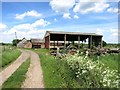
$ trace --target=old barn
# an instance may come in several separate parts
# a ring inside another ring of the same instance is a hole
[[[48,49],[60,47],[58,48],[64,48],[71,43],[77,43],[78,46],[76,47],[81,48],[80,45],[82,42],[87,40],[87,42],[88,48],[92,48],[92,46],[99,47],[97,46],[102,47],[102,37],[104,36],[100,35],[99,35],[95,33],[87,33],[75,32],[71,32],[55,31],[46,31],[44,38],[45,39],[33,38],[29,40],[28,40],[24,38],[17,44],[17,47],[30,48],[46,48]]]
[[[32,48],[44,48],[44,40],[42,39],[32,39],[30,40],[32,44]]]
[[[57,31],[46,31],[45,38],[44,36],[45,40],[45,48],[49,49],[54,47],[55,49],[58,45],[59,46],[67,47],[65,46],[71,42],[77,42],[78,44],[78,48],[80,48],[80,41],[86,41],[84,40],[88,39],[88,48],[92,48],[93,45],[97,47],[98,46],[102,47],[102,37],[104,36],[93,33],[88,33],[74,32],[65,32],[61,31],[63,32]]]
[[[33,39],[28,40],[25,38],[23,38],[17,45],[17,47],[24,48],[44,48],[44,40],[42,39],[37,39],[31,38]]]
[[[17,47],[22,48],[32,48],[32,42],[31,44],[30,40],[28,40],[25,38],[23,38],[17,45]]]

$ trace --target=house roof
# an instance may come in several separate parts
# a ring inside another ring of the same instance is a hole
[[[76,32],[70,32],[58,31],[46,31],[45,37],[51,34],[62,34],[75,35],[88,35],[97,36],[101,36],[103,35],[99,35],[95,33],[88,33]]]
[[[35,38],[37,39],[33,38],[29,41],[31,41],[31,43],[36,43],[34,44],[39,43],[44,43],[44,40],[43,39],[39,39]]]
[[[17,46],[22,47],[23,47],[28,43],[27,39],[23,38],[17,45]]]

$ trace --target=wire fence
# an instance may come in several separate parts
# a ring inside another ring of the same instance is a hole
[[[10,46],[4,45],[0,45],[0,53],[2,53],[6,51],[10,51],[16,49],[16,47],[12,46],[8,45]]]

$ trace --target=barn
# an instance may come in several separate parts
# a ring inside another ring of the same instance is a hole
[[[23,38],[17,45],[17,47],[22,48],[44,48],[44,40],[40,39],[36,39],[32,38],[33,39],[28,40],[25,38]]]
[[[56,48],[58,47],[63,48],[67,47],[67,44],[68,46],[71,42],[73,43],[77,42],[78,48],[80,48],[80,46],[81,42],[86,41],[87,38],[88,42],[88,48],[92,49],[90,48],[94,47],[92,46],[99,47],[97,46],[102,47],[102,37],[104,36],[100,35],[99,35],[95,33],[88,33],[76,32],[72,32],[56,31],[46,31],[44,38],[44,39],[33,38],[29,40],[28,40],[24,38],[17,44],[17,47],[30,48],[48,48],[46,49]]]
[[[22,48],[32,48],[32,42],[31,44],[30,40],[28,40],[25,38],[23,38],[17,45],[17,47]]]
[[[44,48],[44,40],[42,39],[33,39],[33,38],[30,40],[32,44],[32,48]]]
[[[100,35],[99,35],[95,33],[89,33],[75,32],[70,32],[56,31],[46,31],[44,39],[45,39],[45,48],[49,49],[54,47],[55,48],[61,45],[61,46],[66,47],[66,45],[70,43],[71,42],[77,42],[78,44],[78,48],[80,48],[80,41],[86,41],[84,40],[88,39],[88,48],[92,48],[93,45],[97,47],[98,46],[102,47],[102,37],[104,36]]]

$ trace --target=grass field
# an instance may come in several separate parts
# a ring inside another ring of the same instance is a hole
[[[34,51],[38,52],[41,60],[42,70],[43,68],[44,83],[46,88],[78,88],[82,87],[80,86],[78,81],[76,80],[73,72],[68,65],[64,60],[61,60],[53,56],[48,54],[48,50],[42,49],[38,50],[40,49]],[[116,54],[112,54],[110,55],[100,56],[99,59],[101,61],[107,66],[105,67],[110,67],[111,70],[118,70],[118,55]]]
[[[43,68],[44,83],[46,88],[72,88],[79,87],[79,86],[78,82],[72,77],[74,76],[72,72],[66,62],[55,58],[55,57],[48,54],[48,50],[42,49],[38,50],[36,50],[37,54],[38,52],[41,60],[42,70]]]
[[[26,73],[28,69],[30,64],[30,60],[29,59],[26,61],[14,72],[2,86],[3,89],[8,88],[20,88],[22,84],[26,77],[25,76]]]
[[[3,68],[8,65],[15,60],[20,56],[21,52],[15,48],[11,47],[6,49],[2,52],[2,61],[1,59],[2,63],[1,61],[2,65],[1,64],[2,67]]]
[[[75,77],[75,71],[70,69],[70,67],[65,60],[62,60],[49,54],[49,50],[43,49],[30,49],[28,50],[32,50],[38,53],[39,55],[42,68],[43,71],[44,81],[45,88],[81,88],[80,83]],[[27,61],[23,63],[15,73],[3,84],[3,88],[20,88],[21,85],[25,78],[25,75],[28,69],[30,63],[28,59]],[[102,61],[102,63],[104,63],[106,67],[108,67],[112,70],[118,70],[119,60],[119,54],[107,54],[99,57],[99,59],[93,57],[94,59]],[[2,54],[2,67],[4,67],[8,65],[13,61],[20,55],[20,51],[19,51],[16,49],[11,49],[7,48],[6,50],[4,49],[2,50],[4,50]],[[74,61],[75,57],[73,60]],[[77,57],[76,58],[77,60]]]
[[[118,70],[119,66],[119,61],[120,63],[119,58],[119,56],[120,54],[108,54],[106,55],[102,56],[104,55],[100,56],[99,60],[101,61],[107,66],[111,69],[114,70]]]

